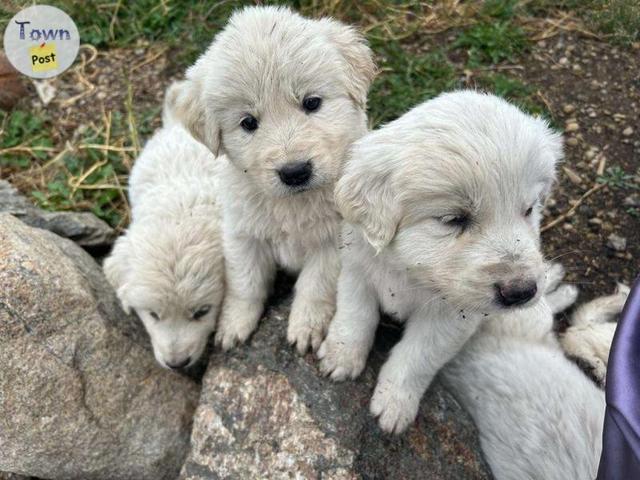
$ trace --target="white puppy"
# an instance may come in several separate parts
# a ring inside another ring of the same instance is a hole
[[[115,289],[126,311],[135,310],[150,335],[156,360],[163,366],[174,369],[190,366],[198,360],[205,348],[209,334],[213,331],[223,298],[224,286],[224,267],[218,206],[216,202],[218,162],[207,148],[198,142],[179,124],[174,124],[165,116],[165,125],[147,143],[132,170],[129,180],[129,196],[132,209],[132,223],[124,236],[118,239],[110,256],[105,260],[104,269],[108,279]]]
[[[357,376],[363,370],[379,318],[378,308],[407,323],[402,340],[393,349],[381,371],[370,407],[385,431],[402,432],[415,418],[421,397],[440,368],[454,356],[477,329],[483,319],[538,301],[543,289],[546,270],[539,247],[540,207],[554,180],[555,165],[562,155],[561,137],[550,130],[545,121],[527,115],[498,97],[465,90],[440,96],[417,107],[395,121],[357,141],[336,191],[337,203],[347,222],[343,231],[342,269],[338,286],[337,312],[319,353],[322,370],[336,380]]]
[[[590,368],[592,374],[601,384],[605,383],[606,372],[610,348],[617,325],[616,323],[611,321],[622,309],[630,292],[629,286],[618,284],[617,291],[613,295],[597,298],[579,307],[572,316],[570,322],[571,326],[560,335],[560,342],[567,355],[578,360]]]
[[[487,320],[458,356],[443,369],[442,378],[473,418],[479,430],[482,449],[496,479],[501,480],[544,479],[549,480],[590,480],[596,477],[602,445],[602,433],[605,409],[605,394],[585,376],[575,364],[566,358],[552,330],[554,312],[564,309],[576,299],[577,291],[573,286],[562,285],[531,308],[503,314]],[[595,316],[604,313],[601,309],[591,308]],[[551,270],[561,274],[561,266],[555,265]],[[623,305],[617,304],[618,313]],[[609,346],[607,340],[602,346]]]
[[[360,35],[352,28],[330,19],[313,20],[304,18],[284,7],[252,7],[236,12],[208,49],[187,72],[186,79],[169,97],[178,115],[195,137],[217,154],[224,153],[229,160],[222,169],[221,196],[225,258],[227,269],[227,291],[216,337],[225,350],[246,340],[257,326],[277,265],[300,274],[296,283],[288,330],[288,339],[301,353],[320,344],[335,310],[335,293],[339,267],[337,244],[340,219],[334,205],[333,189],[350,144],[366,132],[366,101],[368,88],[374,74],[371,52]]]

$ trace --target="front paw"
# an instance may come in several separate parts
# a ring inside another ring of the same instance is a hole
[[[215,344],[221,347],[225,352],[237,345],[245,342],[256,328],[264,306],[261,303],[238,300],[226,299],[220,316],[219,325],[215,337]]]
[[[381,382],[379,381],[377,385],[371,401],[370,410],[373,415],[378,418],[379,425],[382,430],[388,433],[398,434],[406,430],[415,419],[417,415],[420,401],[420,395],[388,382]]]
[[[301,299],[298,301],[294,300],[288,323],[287,339],[290,344],[295,345],[297,350],[300,355],[304,355],[310,347],[315,351],[319,348],[326,334],[329,325],[334,313],[335,306],[330,302],[308,302]]]
[[[370,348],[368,343],[355,339],[350,339],[330,332],[328,336],[319,348],[317,355],[320,360],[320,369],[323,375],[328,376],[335,381],[342,381],[347,378],[356,379],[364,369]]]

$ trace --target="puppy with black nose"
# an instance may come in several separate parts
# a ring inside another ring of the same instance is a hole
[[[440,368],[456,354],[487,316],[506,313],[535,305],[544,289],[546,268],[540,251],[539,228],[541,205],[555,178],[555,165],[562,155],[562,140],[540,119],[531,117],[498,97],[465,90],[440,96],[417,107],[395,121],[357,141],[336,189],[336,202],[346,221],[343,231],[342,270],[338,285],[337,312],[319,352],[322,370],[336,380],[357,377],[364,367],[379,319],[379,307],[406,323],[405,333],[381,371],[370,409],[384,430],[402,432],[415,418],[421,397]]]
[[[331,19],[309,20],[286,8],[252,6],[235,13],[224,30],[218,34],[210,47],[187,72],[186,79],[169,94],[179,117],[195,138],[202,142],[224,162],[220,180],[227,290],[216,336],[217,343],[226,349],[246,340],[257,326],[277,266],[299,273],[289,321],[288,339],[301,353],[319,346],[335,310],[336,285],[340,267],[337,245],[340,221],[333,199],[333,189],[350,145],[366,132],[366,101],[368,88],[375,71],[371,52],[361,36],[352,28]]]

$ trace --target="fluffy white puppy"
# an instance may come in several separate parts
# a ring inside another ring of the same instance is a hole
[[[567,355],[578,360],[590,369],[593,376],[604,386],[605,382],[609,352],[617,324],[611,321],[622,309],[630,292],[629,286],[618,284],[617,291],[612,295],[597,298],[579,307],[571,317],[569,328],[560,335],[560,342]]]
[[[257,326],[277,265],[299,274],[289,320],[288,339],[301,352],[318,347],[335,310],[335,293],[339,267],[337,243],[340,220],[333,201],[333,189],[350,144],[366,132],[366,101],[368,88],[375,72],[371,52],[360,35],[352,28],[331,19],[311,20],[281,7],[252,7],[236,12],[208,49],[186,73],[186,79],[170,97],[178,116],[195,137],[216,154],[225,154],[228,159],[221,171],[221,195],[227,290],[216,336],[217,341],[225,350],[246,340]]]
[[[590,480],[596,477],[602,445],[602,433],[605,409],[605,395],[575,364],[566,358],[552,330],[553,313],[562,310],[575,300],[577,291],[573,286],[563,285],[547,295],[533,307],[498,315],[487,320],[454,360],[443,369],[442,378],[473,418],[478,427],[482,449],[496,479],[503,480],[542,479],[549,480]],[[595,304],[590,307],[595,317],[605,312]],[[557,272],[561,267],[556,265],[551,268]]]
[[[365,365],[379,318],[378,308],[407,323],[404,334],[381,370],[370,408],[385,431],[401,432],[415,419],[420,399],[439,369],[459,351],[485,318],[537,302],[542,293],[546,270],[539,247],[540,205],[553,183],[556,162],[562,157],[562,139],[541,119],[533,118],[498,97],[467,91],[444,94],[423,104],[357,142],[336,189],[337,203],[347,222],[343,231],[342,269],[338,285],[337,312],[319,354],[322,370],[336,380],[357,376]]]
[[[207,148],[198,142],[181,126],[165,118],[165,125],[148,142],[134,165],[129,180],[129,196],[132,209],[132,222],[125,235],[118,239],[110,256],[105,260],[104,271],[126,310],[136,312],[150,335],[156,360],[164,367],[176,369],[193,365],[204,351],[209,334],[213,331],[223,298],[224,286],[224,267],[218,206],[216,200],[218,162]]]

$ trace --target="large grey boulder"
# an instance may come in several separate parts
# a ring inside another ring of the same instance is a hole
[[[227,355],[216,353],[211,357],[204,379],[200,404],[195,414],[191,451],[180,475],[181,480],[265,478],[346,479],[484,479],[492,478],[481,455],[476,430],[470,418],[448,392],[436,381],[423,400],[417,422],[407,433],[398,437],[383,434],[367,411],[377,373],[389,347],[378,344],[361,379],[357,381],[336,384],[319,376],[313,356],[299,357],[285,341],[288,306],[278,306],[269,312],[248,347],[243,347]],[[386,331],[382,338],[392,336],[394,331]]]
[[[49,212],[36,207],[16,190],[9,182],[0,179],[0,213],[10,213],[28,225],[48,230],[61,236],[72,240],[85,248],[96,248],[109,246],[114,242],[117,234],[109,225],[89,212],[71,212],[65,211]]]
[[[47,479],[81,480],[152,480],[175,479],[187,453],[192,417],[198,399],[198,386],[190,380],[159,368],[148,351],[143,332],[119,309],[115,296],[94,260],[75,244],[46,231],[28,227],[10,215],[0,213],[0,470]]]

